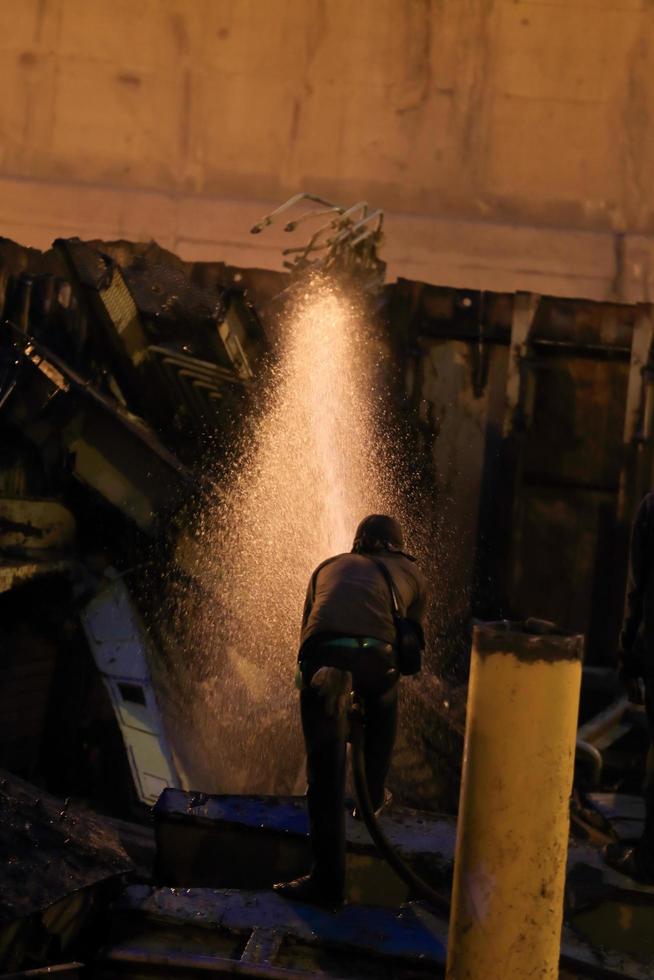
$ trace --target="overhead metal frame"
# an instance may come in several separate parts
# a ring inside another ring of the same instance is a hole
[[[312,194],[302,193],[295,195],[262,219],[250,229],[252,234],[258,234],[274,223],[276,219],[305,200],[324,206],[319,210],[311,209],[300,214],[296,219],[288,221],[284,227],[284,232],[293,232],[306,221],[333,215],[326,223],[320,225],[305,245],[283,249],[283,256],[295,256],[292,260],[284,262],[285,267],[295,273],[313,269],[332,272],[355,274],[372,280],[368,285],[382,286],[385,266],[377,254],[383,240],[384,213],[381,209],[373,208],[365,201],[360,201],[348,207],[338,205]]]

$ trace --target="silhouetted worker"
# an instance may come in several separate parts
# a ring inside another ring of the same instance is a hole
[[[307,755],[307,799],[313,857],[312,873],[292,881],[275,885],[275,890],[285,897],[336,908],[344,902],[345,878],[345,780],[347,717],[347,699],[353,688],[363,702],[365,731],[364,742],[366,774],[372,805],[378,811],[385,803],[385,784],[396,733],[398,680],[401,671],[414,672],[401,663],[402,654],[398,650],[398,623],[391,589],[395,594],[400,616],[409,621],[409,631],[415,628],[417,650],[425,646],[422,630],[426,590],[425,580],[414,559],[405,553],[402,529],[394,518],[371,514],[359,524],[351,553],[336,556],[319,565],[310,578],[304,608],[298,661],[301,674],[301,715]]]
[[[654,746],[654,493],[650,493],[641,501],[632,530],[629,578],[626,612],[620,639],[619,655],[621,676],[630,700],[637,704],[645,704],[650,736],[650,755]],[[645,794],[646,820],[642,837],[634,847],[618,843],[607,845],[604,853],[605,859],[611,866],[641,882],[654,884],[654,775],[649,772]]]

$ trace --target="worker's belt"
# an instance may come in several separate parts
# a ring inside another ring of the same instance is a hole
[[[385,643],[375,638],[367,637],[340,636],[338,637],[331,637],[320,642],[319,646],[342,647],[353,649],[373,649],[390,653],[393,646],[389,643]]]
[[[364,665],[385,670],[396,668],[396,655],[393,645],[371,637],[357,637],[339,636],[330,637],[307,644],[301,655],[302,668],[308,667],[329,666],[351,671],[360,672]]]

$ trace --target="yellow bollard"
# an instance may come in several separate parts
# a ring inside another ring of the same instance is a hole
[[[569,798],[572,784],[584,637],[556,632],[530,632],[521,624],[502,622],[477,625],[474,629],[467,712],[467,720],[446,973],[447,980],[557,980],[558,974],[569,823]]]

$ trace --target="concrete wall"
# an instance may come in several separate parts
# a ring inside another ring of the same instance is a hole
[[[654,221],[654,2],[650,0],[0,0],[0,232],[42,248],[57,234],[155,239],[187,258],[218,258],[244,265],[278,266],[281,234],[250,237],[246,230],[261,214],[300,188],[349,203],[363,197],[389,211],[387,255],[391,274],[472,287],[523,289],[593,297],[651,298]]]

